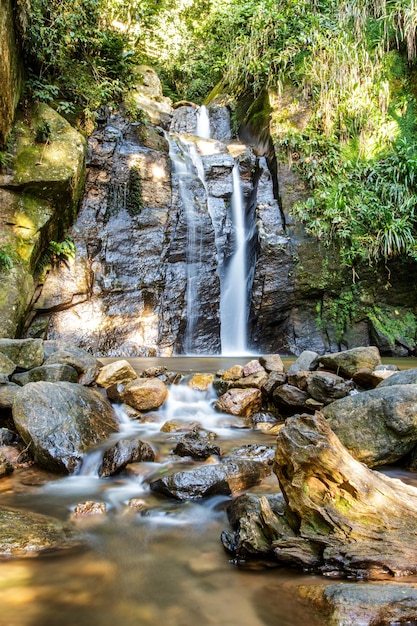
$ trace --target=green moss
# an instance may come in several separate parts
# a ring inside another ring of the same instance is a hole
[[[393,345],[398,338],[412,345],[416,344],[415,343],[417,332],[417,319],[415,314],[409,310],[402,308],[397,308],[386,305],[378,305],[374,304],[367,312],[368,317],[377,331],[388,339]]]
[[[139,215],[143,208],[142,191],[141,177],[139,171],[135,168],[131,168],[129,172],[129,179],[127,189],[126,205],[126,209],[131,217]]]

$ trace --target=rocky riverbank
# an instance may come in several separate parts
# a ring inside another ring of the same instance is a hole
[[[382,364],[377,348],[361,348],[324,356],[307,350],[286,370],[279,355],[266,355],[215,373],[185,376],[158,366],[137,372],[122,358],[104,366],[99,360],[75,346],[37,339],[18,340],[0,339],[0,414],[2,418],[0,457],[3,481],[10,480],[11,472],[37,472],[39,482],[78,472],[91,450],[99,450],[98,474],[104,480],[126,474],[141,477],[153,497],[185,503],[215,495],[229,496],[228,514],[232,529],[225,529],[221,540],[235,562],[243,566],[251,562],[297,568],[330,576],[372,580],[391,579],[417,574],[416,536],[417,532],[417,489],[368,468],[394,462],[414,470],[417,435],[417,370],[398,371]],[[57,549],[79,547],[83,540],[82,524],[108,516],[106,501],[80,501],[67,520],[41,519],[35,514],[2,508],[1,555],[27,556]],[[166,420],[163,409],[180,385],[203,398],[209,397],[218,418],[211,429],[201,422],[190,396],[190,414]],[[138,436],[125,433],[119,414],[132,423],[150,426],[169,441],[169,463],[161,468],[161,449]],[[414,583],[403,584],[410,602],[391,600],[400,587],[381,587],[380,591],[394,607],[391,620],[417,619]],[[327,586],[306,592],[308,602],[334,617],[348,601]],[[253,443],[231,449],[218,434],[219,430],[242,429],[253,434]],[[134,515],[148,515],[150,505],[142,498],[132,498],[125,509]],[[255,486],[271,477],[272,468],[277,477],[275,492],[260,496]],[[369,621],[353,622],[371,624],[376,614],[366,605]],[[373,582],[369,592],[370,604],[379,584]],[[343,624],[333,617],[322,623]]]

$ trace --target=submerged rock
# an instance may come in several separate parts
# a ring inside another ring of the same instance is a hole
[[[156,480],[150,483],[151,490],[179,500],[187,500],[216,495],[229,495],[249,487],[259,482],[270,473],[270,468],[261,463],[250,461],[236,461],[212,465],[205,465],[185,471],[180,471]]]
[[[297,589],[298,596],[304,600],[308,600],[313,606],[317,608],[327,626],[353,625],[358,626],[375,626],[414,625],[417,620],[417,585],[413,583],[400,584],[374,583],[343,583],[345,584],[319,585],[300,585]]]
[[[44,552],[75,548],[81,545],[80,537],[72,527],[55,518],[39,514],[6,509],[2,507],[0,511],[0,557],[32,557]]]
[[[53,471],[70,473],[80,467],[84,454],[96,444],[106,439],[113,433],[118,431],[118,423],[113,408],[98,392],[78,384],[63,382],[52,383],[48,382],[35,382],[26,385],[20,389],[13,404],[13,416],[16,427],[23,440],[30,449],[38,464]]]

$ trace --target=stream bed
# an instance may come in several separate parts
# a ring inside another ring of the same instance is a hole
[[[146,423],[130,419],[118,408],[122,426],[120,436],[138,435],[156,451],[156,463],[141,463],[139,471],[105,479],[96,477],[101,455],[100,449],[88,456],[79,475],[61,478],[31,467],[17,470],[0,482],[0,504],[47,514],[67,520],[78,503],[93,500],[107,503],[107,515],[85,518],[77,523],[86,539],[86,547],[75,553],[63,553],[21,560],[0,561],[0,626],[92,626],[113,626],[119,623],[125,626],[238,626],[317,626],[324,623],[315,614],[312,608],[298,599],[296,588],[300,585],[327,584],[336,581],[283,568],[262,568],[254,564],[243,567],[234,565],[220,543],[220,534],[228,525],[225,508],[231,497],[219,496],[188,502],[178,502],[151,492],[147,482],[160,472],[174,467],[191,468],[190,459],[171,456],[177,433],[161,432],[161,425],[171,419],[197,423],[217,435],[216,441],[224,455],[233,448],[249,443],[274,444],[275,437],[258,430],[224,427],[224,415],[214,411],[214,393],[192,390],[185,384],[170,387],[169,401]],[[184,359],[176,365],[185,372],[211,369],[215,361],[200,360],[196,363]],[[249,491],[253,493],[273,493],[278,491],[278,481],[273,474]],[[387,470],[391,474],[417,485],[414,475],[397,470]],[[136,508],[128,505],[133,498],[140,502]]]

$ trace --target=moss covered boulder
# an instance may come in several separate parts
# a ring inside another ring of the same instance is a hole
[[[0,174],[0,203],[2,208],[0,221],[0,337],[14,337],[21,332],[24,317],[33,296],[35,285],[34,276],[39,259],[51,240],[59,241],[66,229],[72,224],[84,186],[85,172],[85,140],[66,120],[45,104],[39,104],[16,120],[14,131],[13,157],[8,172]]]

